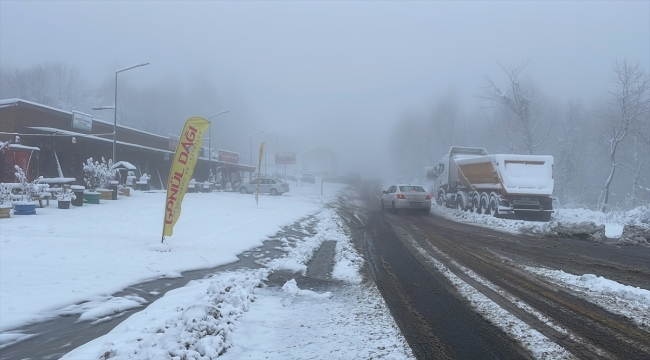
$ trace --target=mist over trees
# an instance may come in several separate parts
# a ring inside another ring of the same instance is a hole
[[[398,175],[404,179],[424,181],[424,166],[436,165],[441,157],[448,152],[450,146],[484,147],[491,153],[541,154],[554,156],[555,195],[560,205],[568,207],[584,207],[606,211],[613,209],[629,209],[639,205],[650,203],[650,94],[648,73],[639,65],[624,60],[614,62],[611,71],[611,84],[606,97],[586,101],[580,98],[556,99],[545,95],[543,90],[536,86],[533,76],[525,72],[526,64],[515,66],[499,66],[500,81],[488,75],[483,76],[483,86],[477,90],[477,105],[470,104],[467,96],[463,98],[452,92],[445,93],[433,101],[429,115],[412,112],[399,119],[392,134],[391,146]]]
[[[164,136],[177,133],[182,128],[184,121],[193,116],[207,116],[221,109],[217,87],[210,81],[209,77],[198,74],[188,81],[173,74],[169,74],[158,79],[152,84],[136,87],[128,77],[119,76],[118,85],[118,100],[117,123],[126,126]],[[94,107],[109,106],[114,105],[115,87],[114,74],[108,75],[105,80],[97,84],[91,84],[83,76],[77,67],[65,63],[45,62],[33,66],[18,68],[3,66],[0,70],[0,99],[19,98],[66,111],[74,110],[89,114],[98,119],[113,122],[113,109],[101,110],[93,110]],[[238,143],[225,134],[229,125],[220,122],[219,127],[225,130],[219,133],[220,146],[239,151],[235,147]]]
[[[378,139],[390,149],[393,158],[383,160],[392,164],[402,179],[424,181],[424,166],[435,165],[451,146],[485,147],[490,153],[541,154],[554,156],[555,197],[563,207],[587,207],[604,211],[612,209],[627,209],[650,202],[650,85],[647,70],[638,64],[623,60],[613,62],[610,74],[610,87],[603,90],[603,97],[591,99],[574,98],[558,99],[548,95],[536,85],[534,75],[526,72],[526,64],[495,67],[494,73],[481,76],[483,84],[472,94],[464,94],[451,87],[431,100],[428,107],[406,111],[392,126],[389,139]],[[185,119],[194,116],[206,116],[221,110],[218,87],[207,77],[198,74],[189,81],[169,74],[148,85],[137,87],[127,77],[118,79],[118,124],[165,136],[178,131]],[[24,68],[0,68],[0,99],[19,98],[68,111],[78,110],[108,121],[113,117],[113,110],[95,111],[93,107],[114,105],[114,76],[109,76],[100,84],[90,84],[76,67],[62,63],[44,63]],[[218,121],[219,131],[214,134],[213,146],[242,152],[244,158],[248,158],[248,132],[246,120]],[[293,140],[283,138],[281,148]],[[232,137],[237,132],[241,138]]]
[[[77,68],[67,64],[46,62],[25,68],[14,68],[4,67],[0,68],[0,98],[20,98],[56,108],[63,109],[89,110],[93,101],[90,87]]]

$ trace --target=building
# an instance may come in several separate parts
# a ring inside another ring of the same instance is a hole
[[[95,160],[108,159],[112,156],[113,140],[113,123],[93,118],[92,116],[74,111],[70,112],[19,99],[0,100],[0,142],[5,143],[0,155],[1,182],[13,182],[14,164],[18,163],[27,168],[30,181],[40,176],[51,178],[60,177],[71,177],[76,179],[78,184],[83,184],[83,164],[91,157]],[[151,176],[151,183],[154,188],[165,189],[178,137],[177,135],[163,136],[120,125],[116,126],[116,161],[127,161],[137,167],[137,177],[145,173]],[[209,176],[208,162],[214,174],[220,173],[224,186],[227,181],[241,181],[244,172],[253,173],[256,169],[252,166],[240,164],[238,158],[231,157],[221,162],[217,157],[218,153],[213,151],[213,158],[209,162],[205,146],[197,162],[193,177],[198,181],[207,181]]]
[[[300,154],[300,168],[302,173],[313,173],[318,175],[334,177],[338,175],[337,170],[337,154],[330,150],[324,147],[318,147],[304,152]]]

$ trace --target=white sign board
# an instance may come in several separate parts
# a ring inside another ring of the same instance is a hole
[[[92,127],[93,117],[90,115],[82,113],[76,111],[72,111],[73,116],[72,123],[72,128],[89,131],[89,133],[92,129]]]

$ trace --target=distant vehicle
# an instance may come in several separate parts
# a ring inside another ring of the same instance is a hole
[[[553,210],[551,197],[554,185],[553,172],[554,160],[552,156],[541,155],[489,154],[484,148],[454,147],[440,161],[437,166],[425,168],[427,179],[434,181],[434,193],[439,205],[472,211],[481,214],[489,214],[493,216],[514,214],[519,219],[549,221]]]
[[[259,187],[259,193],[268,193],[273,196],[277,195],[281,195],[286,192],[290,191],[289,185],[281,181],[270,178],[260,178]],[[251,182],[242,184],[239,188],[239,192],[243,194],[254,193],[257,186],[258,180],[254,178]]]
[[[315,181],[316,175],[312,173],[303,173],[302,176],[301,181],[304,183],[315,183]]]
[[[431,209],[431,201],[432,197],[422,186],[406,184],[397,184],[389,187],[388,190],[384,191],[381,200],[381,206],[382,210],[390,209],[391,212],[396,213],[401,209],[408,209],[420,211],[426,214],[428,214]]]

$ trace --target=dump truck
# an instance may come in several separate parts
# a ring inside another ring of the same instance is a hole
[[[433,185],[430,189],[438,204],[467,211],[504,217],[514,217],[526,220],[549,221],[553,210],[551,197],[554,185],[553,172],[554,160],[552,156],[540,155],[490,154],[483,148],[463,147],[452,146],[447,154],[434,166],[425,167],[426,178],[433,181]]]

